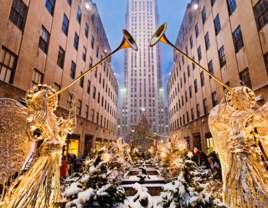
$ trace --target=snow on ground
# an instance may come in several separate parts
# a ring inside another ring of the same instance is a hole
[[[156,175],[150,175],[149,177],[151,178],[149,179],[156,180],[161,178]],[[138,181],[141,179],[136,176],[131,176],[127,179],[132,180],[138,180]]]
[[[154,203],[154,208],[161,208],[163,207],[159,205],[158,207],[157,204],[161,199],[161,196],[152,196],[152,199]],[[128,206],[128,204],[129,200],[134,196],[129,196],[128,195],[127,200],[126,199],[124,204],[127,208]],[[136,201],[137,205],[140,205],[138,200]]]

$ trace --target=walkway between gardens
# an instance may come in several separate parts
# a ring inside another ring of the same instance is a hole
[[[151,164],[146,164],[146,167],[147,173],[150,178],[150,179],[146,178],[144,182],[140,182],[140,178],[136,176],[142,171],[138,168],[141,167],[141,164],[136,164],[136,167],[133,167],[125,174],[120,186],[124,188],[128,199],[128,202],[137,192],[133,187],[135,183],[139,183],[142,186],[146,187],[148,190],[148,192],[152,197],[154,204],[154,208],[158,207],[162,207],[161,206],[157,206],[157,204],[160,198],[160,194],[162,190],[163,191],[162,187],[166,184],[165,180],[160,174],[159,170],[155,168],[153,168]],[[135,203],[138,203],[138,199],[137,202]]]

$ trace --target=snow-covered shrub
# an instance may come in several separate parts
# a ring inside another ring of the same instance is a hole
[[[223,208],[227,207],[221,200],[215,197],[215,194],[206,192],[206,187],[208,184],[204,184],[200,183],[204,178],[209,177],[209,172],[201,173],[202,169],[197,169],[193,161],[187,159],[182,165],[182,171],[176,179],[170,183],[164,185],[163,190],[161,193],[162,201],[158,203],[163,207],[176,208],[182,208],[180,207],[189,208],[201,207],[212,208],[216,207],[219,208]]]

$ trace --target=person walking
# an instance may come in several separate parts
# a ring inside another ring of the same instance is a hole
[[[78,157],[76,159],[76,171],[79,172],[80,172],[82,165],[82,159],[78,153]]]

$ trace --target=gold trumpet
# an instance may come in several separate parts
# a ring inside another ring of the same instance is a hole
[[[165,32],[167,28],[167,23],[165,23],[161,25],[154,34],[150,42],[150,47],[153,47],[156,43],[161,42],[167,43],[169,45],[179,52],[181,54],[191,61],[193,63],[203,70],[206,73],[210,76],[212,77],[219,83],[227,89],[236,95],[237,93],[228,86],[220,81],[220,80],[213,75],[203,67],[199,64],[193,60],[188,56],[176,47],[166,38],[165,33]]]
[[[127,30],[124,29],[122,30],[123,34],[123,39],[121,43],[117,49],[116,49],[103,59],[99,61],[99,62],[82,74],[77,78],[70,83],[65,87],[59,91],[55,94],[49,97],[52,98],[60,94],[61,93],[76,82],[86,74],[94,68],[103,62],[110,57],[115,53],[121,49],[126,48],[131,48],[135,50],[136,51],[138,51],[138,48],[136,43],[134,39],[131,35]]]

